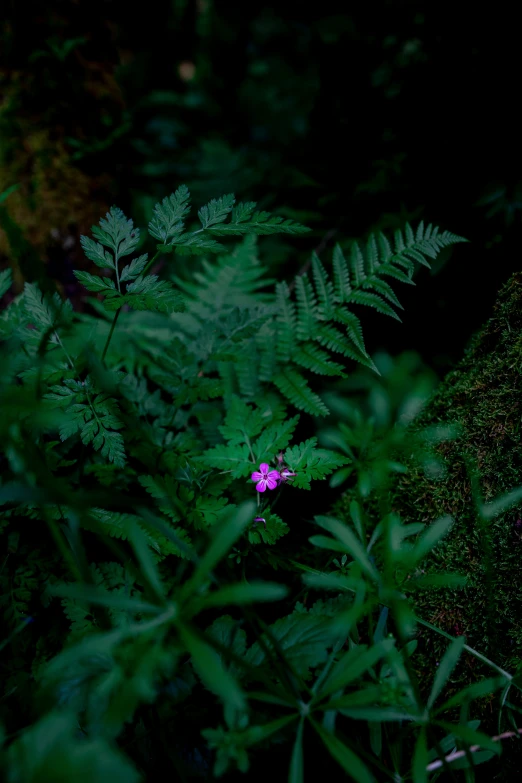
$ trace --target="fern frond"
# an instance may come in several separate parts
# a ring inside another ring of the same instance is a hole
[[[277,327],[277,340],[275,348],[279,359],[284,362],[289,359],[294,342],[297,328],[296,306],[292,300],[288,285],[284,282],[276,285]]]
[[[342,377],[347,377],[343,370],[343,366],[335,362],[331,361],[327,353],[312,343],[305,343],[292,353],[292,358],[295,363],[320,375],[324,375]]]
[[[329,319],[332,315],[334,304],[334,288],[332,283],[317,254],[314,252],[312,256],[312,266],[313,274],[319,305],[319,312],[324,319]]]
[[[161,203],[156,204],[153,211],[153,217],[148,226],[149,234],[164,244],[171,242],[182,233],[184,225],[184,219],[190,211],[190,194],[186,185],[182,185],[172,194],[164,199]]]
[[[316,297],[312,286],[309,281],[306,275],[295,277],[297,304],[297,337],[301,340],[307,340],[311,339],[318,317],[318,311]]]
[[[333,253],[333,263],[335,290],[337,301],[342,303],[348,300],[352,290],[348,265],[342,250],[339,244],[336,244]]]
[[[285,399],[289,401],[297,408],[315,416],[328,416],[329,410],[318,395],[311,390],[305,378],[298,372],[292,369],[286,369],[274,376],[273,381]]]

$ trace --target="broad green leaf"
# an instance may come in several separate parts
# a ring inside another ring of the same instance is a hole
[[[461,636],[455,639],[448,647],[442,658],[436,671],[430,695],[427,701],[427,707],[429,711],[447,682],[461,655],[465,642],[465,638]]]
[[[311,720],[313,726],[331,755],[340,765],[349,776],[358,783],[375,783],[375,779],[365,764],[355,752],[349,748],[334,735],[329,733],[315,721]]]
[[[226,703],[241,711],[246,709],[245,697],[235,679],[224,667],[218,654],[206,643],[185,626],[181,626],[178,630],[183,643],[190,654],[193,666],[204,684],[209,690],[218,696]]]

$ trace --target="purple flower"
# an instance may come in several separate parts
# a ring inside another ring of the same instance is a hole
[[[267,488],[271,490],[276,489],[280,475],[278,471],[274,470],[270,470],[270,466],[266,463],[262,463],[259,467],[259,471],[256,471],[251,474],[252,481],[257,482],[256,489],[259,492],[264,492]]]

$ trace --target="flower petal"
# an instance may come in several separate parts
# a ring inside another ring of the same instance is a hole
[[[264,479],[264,474],[261,473],[257,471],[256,471],[251,474],[251,480],[254,481],[259,481]]]
[[[266,474],[269,472],[270,468],[268,464],[266,463],[261,463],[260,466],[260,471],[265,474]]]
[[[266,483],[269,489],[272,490],[276,488],[277,486],[277,480],[276,480],[272,478],[268,478],[266,481]]]
[[[266,489],[266,482],[263,478],[256,486],[256,490],[259,492],[264,492]]]
[[[277,480],[281,477],[279,472],[277,470],[273,470],[268,473],[268,478]]]

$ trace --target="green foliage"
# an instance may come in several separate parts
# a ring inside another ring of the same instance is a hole
[[[382,236],[370,237],[364,251],[354,242],[348,257],[336,246],[332,276],[313,253],[309,272],[275,286],[258,258],[256,234],[303,234],[303,226],[224,196],[199,209],[200,229],[187,228],[190,195],[184,186],[155,206],[148,233],[159,243],[150,262],[133,222],[114,206],[81,244],[88,259],[108,275],[77,272],[75,277],[97,298],[88,300],[93,312],[74,312],[70,304],[30,283],[6,311],[0,401],[11,415],[0,426],[5,472],[0,486],[1,528],[9,556],[0,575],[7,646],[14,647],[4,692],[8,707],[0,714],[7,733],[2,761],[10,780],[135,778],[151,753],[139,747],[144,735],[178,767],[180,751],[168,738],[178,735],[214,754],[214,776],[244,771],[274,744],[287,747],[290,781],[300,781],[310,753],[302,738],[311,731],[319,748],[356,781],[371,781],[386,773],[422,779],[430,760],[428,739],[449,732],[465,747],[477,742],[490,754],[498,747],[468,719],[469,703],[501,688],[518,689],[518,681],[506,671],[455,694],[448,691],[465,644],[452,641],[424,700],[413,667],[416,594],[422,589],[463,586],[458,574],[420,574],[420,567],[452,532],[447,516],[429,526],[405,523],[386,503],[390,477],[404,468],[393,452],[412,450],[426,460],[432,443],[408,442],[378,381],[372,387],[376,418],[356,414],[335,386],[318,395],[305,373],[351,380],[344,364],[331,358],[332,352],[377,370],[365,347],[359,318],[350,308],[364,304],[390,316],[399,303],[384,276],[411,283],[414,261],[423,264],[460,238],[428,227],[396,233],[394,250]],[[327,513],[314,515],[320,535],[302,534],[308,511],[288,503],[329,476],[332,487],[353,476],[364,491],[351,502],[349,523]],[[219,252],[218,256],[171,275],[170,252]],[[410,422],[418,410],[419,388],[400,409],[399,422]],[[33,717],[20,719],[20,710],[34,685],[39,701]],[[266,464],[276,478],[260,492],[251,476]],[[313,417],[337,416],[338,426],[312,434]],[[381,508],[372,520],[360,499],[380,492]],[[483,508],[484,519],[500,513],[518,494]],[[168,280],[147,272],[154,262],[165,254]],[[276,569],[287,577],[285,585],[272,578]],[[232,235],[241,237],[235,248],[225,244]],[[452,724],[454,709],[461,710],[460,723]],[[391,376],[378,356],[384,381]]]

